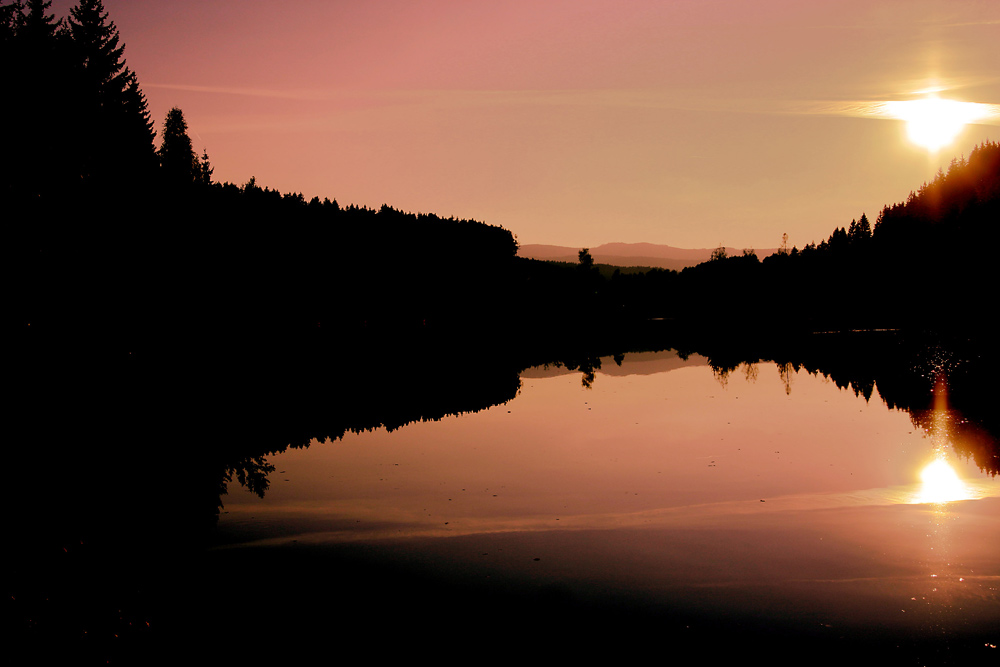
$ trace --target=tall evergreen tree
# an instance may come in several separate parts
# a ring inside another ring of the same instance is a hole
[[[46,42],[53,40],[60,23],[55,21],[54,15],[45,13],[51,8],[52,0],[29,0],[25,6],[28,12],[24,15],[23,24],[19,28],[19,35],[33,41]]]
[[[3,155],[0,155],[0,194],[6,202],[21,191],[15,180],[20,171],[15,159],[20,153],[20,148],[17,144],[19,133],[11,129],[18,127],[20,121],[17,107],[7,100],[16,101],[23,99],[24,91],[17,67],[7,65],[19,62],[20,54],[16,44],[19,25],[23,23],[23,4],[18,0],[8,3],[0,1],[0,63],[4,63],[0,70],[0,83],[5,93],[5,102],[0,105],[0,124],[5,130]]]
[[[82,68],[82,72],[90,87],[104,101],[114,101],[125,88],[128,71],[124,59],[124,45],[119,45],[120,39],[116,26],[108,17],[101,0],[80,0],[79,4],[70,10],[69,25]]]
[[[61,134],[57,130],[63,123],[65,91],[71,80],[68,41],[62,22],[49,13],[52,0],[28,0],[16,35],[19,100],[17,111],[19,129],[18,136],[12,138],[12,148],[19,157],[18,189],[26,196],[42,196],[59,191],[67,180],[66,162]]]
[[[174,107],[168,113],[164,122],[162,143],[158,153],[161,169],[165,180],[172,185],[189,185],[201,179],[201,166],[193,149],[192,143],[187,133],[188,127],[181,109]]]
[[[212,181],[211,179],[214,169],[211,165],[207,151],[207,149],[203,149],[203,153],[200,160],[199,167],[199,181],[204,185],[211,185]]]
[[[99,186],[119,185],[130,180],[139,181],[150,176],[156,164],[154,141],[155,134],[145,98],[139,88],[136,77],[126,65],[117,27],[109,18],[101,0],[80,0],[79,4],[70,10],[69,25],[78,70],[80,114],[77,151],[83,163],[81,177]]]
[[[24,22],[23,3],[19,0],[15,0],[9,4],[0,2],[0,45],[6,45],[14,40],[19,27]]]
[[[863,242],[869,240],[872,235],[872,230],[871,225],[866,215],[864,212],[858,222],[858,236]]]

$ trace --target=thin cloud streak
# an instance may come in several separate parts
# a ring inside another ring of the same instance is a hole
[[[200,93],[315,102],[332,101],[368,102],[371,106],[416,105],[431,108],[463,108],[508,106],[622,108],[788,115],[828,115],[853,117],[898,118],[886,109],[895,102],[891,100],[815,101],[777,101],[773,100],[700,97],[690,91],[622,90],[607,89],[581,90],[379,90],[375,91],[303,89],[285,91],[273,89],[153,83],[146,87]],[[979,104],[985,110],[981,124],[1000,124],[1000,104]],[[937,86],[935,92],[952,89],[957,86]]]
[[[806,103],[802,108],[790,112],[812,115],[827,115],[866,118],[898,120],[906,119],[899,112],[900,105],[904,105],[909,101],[891,100],[882,101],[839,101]],[[978,119],[967,121],[971,124],[1000,125],[1000,105],[992,104],[974,103],[979,113]]]
[[[312,101],[330,99],[330,94],[317,90],[294,90],[286,91],[270,89],[230,87],[164,83],[145,83],[142,87],[169,90],[175,90],[189,92],[197,92],[210,94],[242,96],[296,100],[303,101]]]

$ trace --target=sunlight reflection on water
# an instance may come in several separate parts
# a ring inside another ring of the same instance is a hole
[[[522,388],[515,399],[499,407],[390,430],[380,428],[271,457],[281,474],[263,499],[245,492],[227,496],[219,530],[229,533],[226,547],[325,548],[331,553],[382,552],[425,564],[430,572],[458,573],[487,587],[502,582],[564,587],[582,600],[606,594],[639,595],[683,613],[717,613],[722,617],[812,618],[866,636],[872,626],[895,629],[992,627],[998,617],[996,537],[1000,528],[1000,486],[953,452],[949,433],[960,423],[941,387],[930,423],[884,405],[876,385],[867,393],[847,390],[819,375],[763,362],[744,373],[717,373],[703,358],[651,353],[622,361],[604,360],[588,384],[564,367],[533,369],[522,374]]]
[[[955,471],[944,458],[939,457],[925,467],[921,474],[922,483],[914,502],[924,503],[942,504],[955,501],[971,499],[975,497],[968,486],[960,479]]]

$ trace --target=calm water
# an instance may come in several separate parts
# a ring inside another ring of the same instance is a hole
[[[225,556],[277,548],[334,554],[341,550],[370,554],[382,564],[399,563],[482,592],[546,590],[576,604],[616,603],[665,611],[673,624],[752,623],[825,637],[873,637],[898,642],[935,637],[951,647],[1000,645],[1000,482],[953,454],[947,439],[948,412],[943,408],[934,433],[915,427],[907,412],[886,409],[876,390],[870,401],[819,376],[762,363],[720,377],[702,357],[681,358],[667,352],[627,355],[620,367],[607,357],[588,389],[581,373],[558,368],[530,368],[515,399],[481,412],[357,434],[272,456],[271,486],[263,500],[237,487],[226,496],[219,526]]]

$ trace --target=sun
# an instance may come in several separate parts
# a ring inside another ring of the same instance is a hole
[[[909,101],[892,101],[886,103],[886,110],[891,116],[906,121],[907,133],[909,140],[933,153],[954,141],[965,125],[990,116],[992,111],[991,105],[930,97],[922,99]]]

